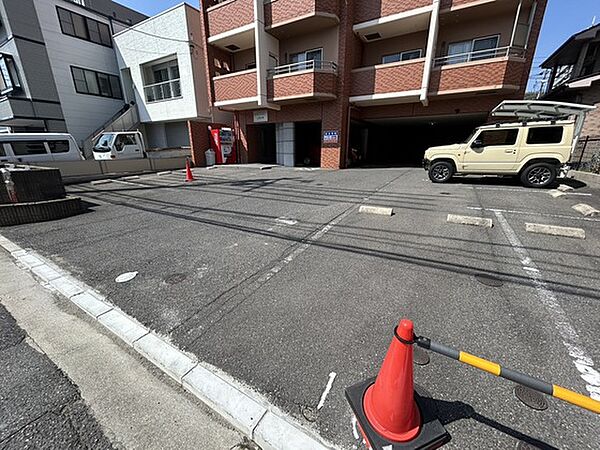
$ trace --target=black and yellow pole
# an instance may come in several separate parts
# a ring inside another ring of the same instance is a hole
[[[549,383],[523,373],[503,367],[496,363],[462,351],[457,350],[439,343],[432,341],[425,337],[419,337],[415,336],[414,341],[419,347],[426,349],[461,362],[478,369],[509,380],[537,391],[554,397],[598,414],[600,414],[600,401],[591,398],[554,384]]]

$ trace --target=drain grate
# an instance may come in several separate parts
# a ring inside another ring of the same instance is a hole
[[[301,412],[305,419],[310,422],[314,422],[317,420],[318,416],[318,411],[316,408],[309,406],[302,406],[301,408]]]
[[[491,275],[479,274],[474,276],[476,280],[482,284],[493,287],[499,287],[503,286],[504,282],[499,278]]]
[[[546,410],[548,408],[548,404],[543,394],[521,385],[516,385],[514,391],[516,397],[523,403],[527,406],[533,409],[540,411]]]
[[[171,285],[177,284],[183,282],[187,277],[187,275],[183,273],[176,273],[168,276],[164,279],[164,283]]]
[[[417,346],[413,349],[413,360],[415,364],[423,366],[429,364],[430,360],[430,356],[429,355],[426,351],[421,348]]]

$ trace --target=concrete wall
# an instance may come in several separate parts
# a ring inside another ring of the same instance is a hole
[[[420,49],[422,50],[422,55],[425,56],[426,50],[428,31],[418,32],[364,44],[363,48],[362,63],[363,66],[370,66],[382,63],[382,57],[388,55],[405,51]]]
[[[71,10],[100,22],[109,24],[109,20],[102,15],[91,12],[69,2],[58,0],[35,1],[35,8],[40,19],[40,24],[46,47],[59,98],[68,130],[81,145],[88,136],[113,116],[123,105],[125,101],[90,95],[76,93],[71,71],[71,65],[119,76],[119,72],[114,49],[63,34],[60,27],[56,6]],[[36,85],[44,86],[45,82],[36,82]]]
[[[171,120],[180,120],[199,117],[209,117],[208,108],[208,89],[197,89],[196,77],[205,72],[203,59],[201,51],[203,38],[195,26],[190,28],[191,22],[200,23],[200,12],[188,5],[182,4],[140,23],[131,29],[120,33],[114,36],[120,69],[129,68],[135,89],[136,101],[142,122],[157,122]],[[143,89],[144,83],[141,66],[170,55],[176,55],[178,61],[182,98],[147,103]],[[151,35],[159,35],[169,39],[156,38]]]
[[[247,69],[247,65],[251,63],[256,63],[256,57],[255,48],[249,49],[234,53],[233,58],[233,71],[242,71]]]

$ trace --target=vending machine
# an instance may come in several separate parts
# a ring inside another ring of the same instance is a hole
[[[211,149],[215,152],[216,160],[216,164],[232,164],[237,163],[234,145],[234,136],[232,128],[217,126],[211,126],[209,127],[211,138]]]

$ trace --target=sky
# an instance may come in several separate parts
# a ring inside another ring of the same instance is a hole
[[[575,33],[592,25],[595,17],[595,23],[600,23],[600,0],[549,0],[535,58],[530,80],[530,88],[533,89],[536,81],[539,77],[540,70],[538,66],[549,56],[568,38]],[[153,15],[181,2],[181,0],[117,0],[118,2],[137,10],[148,15]],[[190,4],[197,7],[199,0],[190,0]]]

